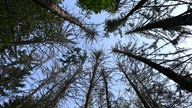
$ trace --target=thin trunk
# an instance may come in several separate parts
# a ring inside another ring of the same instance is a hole
[[[122,54],[135,59],[144,63],[155,69],[169,78],[180,85],[180,86],[189,91],[192,92],[192,82],[183,77],[183,76],[176,73],[172,70],[168,68],[166,68],[162,66],[159,64],[157,64],[146,58],[133,54],[127,51],[122,51],[116,48],[114,48],[113,51],[114,52]]]
[[[134,75],[138,81],[141,85],[143,90],[147,96],[147,98],[150,100],[148,102],[152,108],[159,108],[157,104],[152,98],[147,89],[147,88],[139,78],[136,74],[137,73],[133,72],[134,74]]]
[[[63,87],[58,90],[58,93],[56,93],[53,99],[50,99],[46,105],[45,103],[43,107],[50,107],[50,106],[54,108],[57,104],[61,98],[64,98],[64,96],[67,90],[71,84],[75,81],[76,81],[76,76],[81,73],[82,67],[83,66],[80,66],[73,75],[64,82]],[[57,84],[59,84],[63,83],[61,82],[59,83]]]
[[[36,88],[33,92],[28,95],[26,101],[25,99],[24,103],[28,101],[30,98],[31,100],[31,98],[36,92],[37,94],[37,90],[38,91],[44,86],[52,79],[56,78],[59,74],[60,72],[55,73],[57,74],[51,74],[53,75],[48,78],[46,78],[44,82]]]
[[[102,74],[104,83],[106,96],[107,104],[107,108],[111,108],[110,98],[109,93],[108,89],[109,91],[108,86],[108,84],[107,79],[105,74],[105,70],[103,69],[101,73]]]
[[[74,24],[78,26],[84,30],[86,32],[92,35],[96,34],[95,33],[95,32],[89,29],[76,18],[65,11],[60,7],[59,6],[54,4],[50,2],[48,1],[50,0],[33,0],[34,2],[49,10],[56,15],[57,15]]]
[[[91,96],[92,91],[94,86],[94,84],[96,73],[99,63],[98,59],[96,59],[96,60],[93,71],[92,74],[93,72],[91,79],[89,87],[86,98],[85,107],[86,108],[90,108]]]
[[[132,14],[143,6],[148,0],[140,0],[136,6],[132,8],[128,14],[122,18],[115,20],[110,20],[106,22],[107,28],[105,28],[109,30],[107,31],[112,31],[118,27],[118,26],[122,25],[127,21],[128,17],[132,15]],[[110,30],[111,29],[113,30]]]
[[[122,22],[128,19],[128,17],[132,15],[132,14],[143,6],[148,0],[140,0],[138,4],[133,8],[132,8],[128,14],[123,18],[121,22]]]
[[[135,91],[139,98],[143,104],[145,108],[151,108],[148,104],[148,103],[144,97],[142,95],[135,84],[134,84],[126,73],[126,72],[123,68],[121,64],[118,64],[118,66],[120,70],[121,71],[122,71],[126,78],[129,82]]]
[[[115,11],[117,11],[119,7],[120,1],[122,0],[116,0],[115,3],[116,1]]]

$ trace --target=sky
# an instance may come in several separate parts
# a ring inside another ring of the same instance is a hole
[[[85,22],[88,23],[93,23],[98,24],[100,25],[96,28],[99,34],[99,38],[100,36],[103,37],[104,37],[104,31],[103,33],[104,26],[104,22],[110,15],[110,14],[106,12],[103,12],[99,14],[94,14],[89,17],[92,19],[85,19]],[[114,36],[109,37],[111,38],[103,38],[105,39],[98,38],[92,47],[108,49],[110,46],[114,45],[114,43],[119,41],[119,35],[118,37]],[[75,5],[76,0],[65,0],[64,5],[65,7],[66,5],[67,9],[71,10],[71,13],[77,14],[79,17],[79,13],[78,13],[80,9]],[[91,47],[89,46],[83,46],[86,47]]]
[[[131,38],[127,38],[129,37],[125,35],[122,37],[111,34],[110,33],[110,37],[109,38],[99,39],[98,40],[95,44],[90,47],[93,48],[95,47],[98,48],[110,49],[113,45],[114,47],[114,43],[121,42],[126,43],[131,40],[129,39]],[[89,22],[91,23],[92,22],[96,24],[100,24],[97,29],[99,32],[101,37],[102,36],[103,36],[104,22],[105,20],[113,17],[113,15],[110,15],[110,14],[106,12],[103,12],[99,14],[94,14],[90,16],[92,18],[90,19],[86,19],[85,21],[89,23]],[[64,2],[64,6],[67,6],[65,7],[71,11],[69,12],[79,15],[80,10],[75,4],[76,0],[65,0]],[[181,13],[185,12],[187,9],[187,7],[185,6],[178,6],[172,13],[173,16],[179,15]],[[181,46],[182,47],[189,47],[191,46],[190,42],[191,44],[192,39],[183,40],[186,41],[182,43]],[[143,40],[145,42],[151,42],[151,40],[149,39],[144,38],[139,40]],[[83,46],[82,44],[83,47],[88,48],[91,46]],[[138,38],[143,38],[141,37],[140,37]]]
[[[97,43],[93,43],[95,44],[90,47],[91,46],[82,46],[84,47],[95,48],[99,48],[110,49],[113,45],[114,47],[115,43],[119,42],[128,43],[126,42],[131,41],[129,40],[131,39],[126,36],[123,37],[123,38],[119,36],[116,36],[112,34],[111,35],[109,38],[105,38],[97,41]],[[96,29],[102,32],[100,33],[102,33],[104,25],[103,21],[104,22],[107,18],[108,19],[110,15],[108,13],[104,12],[101,13],[96,15],[90,15],[91,19],[87,19],[84,21],[93,22],[97,24],[100,24],[99,28]],[[80,9],[76,7],[78,6],[75,6],[74,2],[76,2],[76,0],[65,0],[64,5],[65,6],[71,10],[71,13],[76,13],[78,16],[78,14],[79,11],[76,11]],[[181,6],[179,7],[173,12],[172,13],[173,16],[179,15],[179,14],[184,12],[188,9],[184,6]],[[186,41],[184,42],[179,46],[182,47],[191,47],[191,45],[192,39],[188,39],[183,41]],[[146,39],[146,38],[141,39],[143,37],[140,37],[140,40],[143,40],[139,42],[143,43],[142,42],[142,41],[144,42],[149,42],[150,44],[151,40],[150,39]],[[116,88],[123,88],[125,87],[121,84],[117,82],[117,85],[113,87]],[[114,91],[117,98],[119,92],[114,89],[113,93]],[[159,45],[163,44],[165,43],[159,43]],[[171,49],[166,49],[169,50]],[[121,95],[123,95],[122,93]]]
[[[131,39],[125,36],[122,39],[120,36],[116,36],[112,34],[110,34],[112,35],[108,38],[97,39],[99,40],[91,46],[87,45],[88,46],[81,44],[83,48],[87,49],[87,48],[89,49],[94,48],[92,49],[96,48],[100,48],[109,50],[111,47],[115,45],[115,43],[120,42],[118,41],[125,43],[126,43]],[[87,19],[84,21],[88,22],[92,22],[98,24],[100,24],[100,27],[99,25],[97,29],[102,37],[102,35],[105,36],[101,33],[103,32],[104,23],[103,23],[110,15],[106,12],[102,12],[101,14],[93,15],[89,16],[91,17],[91,19]],[[76,0],[64,0],[64,6],[68,9],[70,13],[73,13],[77,15],[78,17],[79,15],[80,9],[76,6],[75,5]],[[185,7],[181,7],[179,8],[172,13],[172,15],[177,15],[183,12],[188,8]],[[183,46],[187,46],[190,47],[191,45],[192,40],[188,39],[189,40],[184,40],[186,41],[183,45]],[[124,88],[123,85],[121,85],[118,81],[117,84],[114,88]],[[118,94],[119,96],[118,91],[113,90],[115,91],[112,91],[117,93],[115,95],[117,96]],[[150,40],[142,40],[145,41],[150,42]]]
[[[85,48],[86,49],[102,49],[108,52],[108,53],[111,52],[111,48],[116,44],[114,43],[121,42],[130,39],[125,37],[121,38],[120,36],[116,36],[112,34],[111,34],[109,38],[100,38],[94,43],[90,46],[91,45],[82,45],[81,47]],[[92,22],[100,25],[98,26],[97,30],[99,34],[99,36],[104,37],[104,21],[107,19],[109,19],[110,14],[106,12],[103,12],[99,14],[94,14],[90,16],[92,18],[90,19],[85,19],[86,23],[89,22],[91,23]],[[121,82],[115,82],[115,86],[112,87],[111,91],[114,93],[115,97],[120,97],[118,96],[123,95],[123,91],[118,91],[117,90],[118,87],[118,90],[124,90],[125,86],[122,85]],[[75,6],[74,2],[76,2],[76,0],[67,0],[64,2],[64,6],[66,5],[69,10],[71,10],[71,13],[75,12],[78,16],[78,11],[75,11],[80,9],[76,6]],[[121,77],[117,75],[116,77],[118,77],[117,79]]]

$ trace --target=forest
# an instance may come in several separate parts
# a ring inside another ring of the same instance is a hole
[[[192,0],[1,0],[0,3],[0,108],[192,108],[192,48],[191,44],[192,30]]]

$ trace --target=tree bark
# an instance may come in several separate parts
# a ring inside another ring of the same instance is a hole
[[[46,107],[44,108],[49,107],[50,107],[50,106],[54,108],[55,108],[55,107],[58,103],[60,99],[64,98],[65,95],[67,90],[70,86],[70,85],[78,79],[76,78],[77,76],[78,75],[82,72],[82,66],[78,66],[77,70],[76,70],[74,74],[73,72],[73,75],[68,77],[67,79],[63,78],[57,85],[56,83],[56,86],[60,84],[64,81],[63,85],[60,87],[60,90],[59,88],[55,94],[53,99],[47,99],[49,100],[47,104],[43,106],[43,108]],[[52,90],[54,88],[53,86]]]
[[[156,28],[171,29],[179,26],[192,25],[192,9],[190,10],[189,10],[186,12],[180,15],[173,17],[165,19],[159,21],[153,22],[137,28],[131,31],[125,33],[128,34],[141,31],[148,30]]]
[[[96,59],[95,64],[93,70],[93,72],[91,73],[93,73],[91,77],[89,88],[87,93],[85,105],[85,108],[90,108],[91,95],[94,85],[95,78],[97,69],[99,65],[99,63],[98,59]]]
[[[118,66],[120,70],[121,71],[122,71],[126,78],[129,82],[135,91],[139,98],[143,104],[145,108],[151,108],[148,104],[148,102],[146,100],[141,94],[137,86],[134,84],[126,73],[126,72],[123,68],[121,64],[118,64]]]
[[[172,80],[180,85],[180,86],[189,91],[192,92],[192,82],[188,80],[181,75],[179,75],[172,70],[168,68],[166,68],[162,66],[159,64],[157,64],[146,58],[133,54],[127,51],[122,51],[117,48],[114,48],[113,51],[114,52],[122,54],[135,59],[144,63],[155,69]]]
[[[95,32],[91,30],[84,26],[84,24],[83,24],[76,18],[65,11],[60,7],[59,6],[54,4],[50,2],[47,1],[49,0],[33,0],[34,2],[49,10],[56,15],[61,16],[59,17],[63,18],[68,21],[78,26],[84,30],[86,32],[92,35],[95,35]]]
[[[133,8],[132,8],[128,14],[122,19],[122,22],[128,19],[128,17],[132,15],[132,14],[143,6],[148,0],[140,0],[138,4]]]
[[[103,78],[105,89],[106,96],[107,104],[107,108],[111,108],[110,98],[109,93],[108,89],[109,91],[108,86],[108,84],[107,79],[105,74],[105,70],[103,68],[101,72]]]
[[[111,32],[118,28],[119,26],[125,24],[129,16],[130,16],[136,11],[142,7],[148,0],[140,0],[136,6],[132,8],[128,14],[124,16],[117,19],[112,20],[108,20],[106,23],[106,28],[105,29],[109,32]]]

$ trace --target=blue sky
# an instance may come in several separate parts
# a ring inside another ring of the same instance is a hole
[[[125,43],[126,43],[131,40],[130,39],[129,37],[125,36],[122,38],[119,37],[121,36],[116,36],[112,34],[111,35],[109,38],[102,38],[97,41],[97,43],[95,43],[91,46],[87,45],[87,46],[85,45],[79,44],[83,46],[80,46],[86,49],[93,48],[93,49],[96,48],[109,49],[113,46],[119,41]],[[102,14],[93,15],[89,16],[92,18],[90,19],[85,19],[86,24],[87,23],[92,22],[98,24],[100,24],[100,26],[98,26],[97,30],[98,30],[101,36],[102,36],[104,32],[103,33],[103,28],[105,19],[108,19],[110,15],[108,13],[104,12],[100,13]],[[75,14],[73,15],[81,16],[83,16],[78,13],[80,12],[78,7],[73,4],[77,1],[75,0],[66,0],[64,1],[64,5],[65,7],[63,8],[68,8],[66,9],[70,11],[68,12]],[[172,13],[173,15],[177,15],[181,13],[186,10],[186,7],[181,7],[179,8]],[[190,44],[191,40],[184,40],[187,42],[182,45],[185,46],[186,46],[186,45],[190,47]],[[121,85],[123,84],[118,84],[119,82],[118,83],[117,81],[117,85],[113,87],[116,88],[123,88],[125,87]],[[148,40],[140,37],[140,40],[143,40],[139,42],[143,43],[141,42],[143,41],[147,42],[151,42],[151,41],[149,38]],[[118,91],[113,90],[115,91],[112,92],[116,92],[116,96],[118,95]]]

